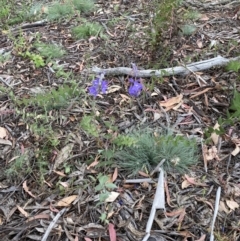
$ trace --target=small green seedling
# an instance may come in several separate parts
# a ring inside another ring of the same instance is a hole
[[[99,199],[100,203],[102,203],[109,197],[110,193],[108,190],[112,190],[118,187],[113,183],[109,182],[109,177],[105,175],[103,175],[100,173],[97,178],[99,182],[99,183],[95,188],[95,190],[100,192]]]

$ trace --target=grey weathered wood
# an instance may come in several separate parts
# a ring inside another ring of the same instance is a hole
[[[236,60],[240,60],[240,57],[232,58],[228,59],[220,56],[217,56],[217,57],[210,59],[197,62],[189,64],[185,66],[179,66],[171,68],[167,68],[158,70],[151,70],[153,69],[145,70],[139,70],[138,73],[138,77],[142,77],[143,78],[156,76],[157,77],[175,75],[186,75],[190,73],[191,72],[196,72],[212,68],[213,67],[219,66],[223,66],[227,65],[230,61]],[[92,72],[97,74],[102,72],[106,75],[125,75],[134,76],[134,72],[133,72],[132,68],[122,67],[103,69],[97,67],[93,67]]]

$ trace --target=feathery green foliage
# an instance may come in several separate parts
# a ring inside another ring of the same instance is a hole
[[[162,135],[158,136],[154,136],[154,134],[149,131],[142,131],[133,133],[130,137],[137,140],[136,144],[125,148],[115,153],[115,158],[117,159],[119,166],[125,169],[130,173],[135,174],[140,170],[150,170],[160,163],[160,161],[164,159],[166,160],[163,165],[166,170],[176,170],[180,172],[188,171],[188,167],[195,164],[198,158],[197,154],[197,147],[196,142],[192,139],[188,139],[182,136],[176,136],[169,134]]]
[[[121,134],[119,135],[113,140],[113,144],[114,144],[119,148],[121,149],[125,147],[130,147],[137,143],[137,139],[136,138],[132,136],[122,135]]]
[[[31,165],[30,165],[28,156],[25,154],[23,155],[21,155],[17,156],[17,158],[11,162],[4,172],[7,178],[11,179],[12,178],[19,178],[23,179],[26,175],[32,171]]]
[[[66,54],[66,49],[65,51],[62,47],[55,44],[47,44],[39,42],[39,43],[34,44],[34,48],[35,46],[40,55],[44,57],[49,59],[52,58],[59,58]]]
[[[30,59],[34,64],[36,67],[37,68],[45,66],[45,63],[42,57],[43,56],[41,56],[38,54],[32,53],[28,51],[24,52],[26,53],[21,54],[22,57]]]
[[[87,0],[72,0],[74,6],[76,10],[80,11],[81,12],[89,12],[93,10],[94,8],[94,1],[90,0],[86,1]]]
[[[55,109],[59,109],[65,107],[69,104],[71,100],[77,97],[79,97],[82,91],[78,87],[77,83],[72,82],[71,84],[65,84],[61,86],[57,89],[54,89],[46,93],[40,93],[32,97],[28,98],[24,98],[20,100],[16,100],[17,104],[27,106],[37,106],[44,109],[45,110]]]
[[[74,11],[72,4],[70,2],[64,3],[56,2],[50,6],[48,10],[48,18],[50,21],[57,20],[61,19],[65,17],[71,17],[73,15]]]
[[[240,69],[240,61],[239,60],[237,61],[230,61],[227,65],[226,67],[227,71],[233,71],[237,73]]]
[[[80,123],[81,128],[88,134],[92,136],[97,137],[99,136],[99,130],[97,125],[94,121],[94,117],[90,116],[88,116],[84,115]]]
[[[91,36],[95,36],[102,32],[103,29],[101,25],[97,23],[91,23],[85,22],[87,23],[84,23],[80,26],[75,27],[72,29],[72,33],[75,38],[78,39],[83,39],[87,38]]]

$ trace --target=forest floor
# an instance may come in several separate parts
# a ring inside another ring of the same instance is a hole
[[[240,95],[234,95],[234,91],[240,91],[239,72],[239,63],[215,67],[182,75],[142,77],[140,81],[144,87],[136,98],[128,94],[129,76],[120,73],[113,75],[105,74],[104,79],[109,82],[106,94],[100,93],[95,97],[89,94],[89,88],[96,76],[92,68],[97,67],[102,69],[120,67],[131,67],[134,62],[139,70],[158,69],[181,66],[221,56],[227,59],[238,57],[240,52],[240,4],[236,1],[187,1],[170,10],[168,23],[164,26],[154,18],[155,14],[162,16],[164,7],[156,1],[140,0],[96,0],[94,10],[78,12],[67,6],[59,12],[53,2],[0,1],[1,32],[0,37],[0,160],[2,168],[0,179],[0,240],[21,240],[111,240],[143,240],[153,202],[158,175],[145,168],[131,175],[117,162],[111,158],[116,148],[129,144],[126,135],[143,128],[162,133],[166,130],[185,137],[193,137],[197,140],[198,162],[183,173],[165,170],[165,181],[166,211],[157,210],[151,230],[151,240],[198,241],[210,240],[210,228],[213,221],[214,211],[218,209],[214,230],[215,241],[240,241],[240,141],[239,108],[233,108],[234,103],[240,107]],[[85,31],[73,28],[87,23],[97,23]],[[105,193],[109,198],[108,202],[99,200]],[[221,186],[220,203],[215,194]],[[174,1],[166,0],[166,6],[172,6]],[[226,114],[229,109],[233,112],[231,118]],[[214,126],[219,132],[213,132]]]

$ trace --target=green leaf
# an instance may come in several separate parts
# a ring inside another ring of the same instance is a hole
[[[107,189],[114,189],[118,187],[113,183],[106,183],[105,186]]]
[[[104,189],[104,185],[98,184],[95,188],[96,191],[100,191]]]
[[[101,221],[105,223],[109,223],[109,221],[107,219],[107,214],[105,212],[101,214],[100,219]]]
[[[103,192],[105,193],[101,193],[99,196],[100,203],[101,202],[103,202],[109,197],[110,193],[108,192]]]
[[[102,186],[103,185],[109,180],[109,177],[104,175],[104,176],[99,177],[99,182]]]

